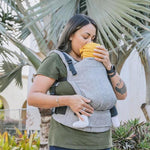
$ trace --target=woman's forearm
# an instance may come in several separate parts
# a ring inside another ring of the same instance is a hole
[[[48,109],[49,108],[64,106],[69,106],[72,110],[75,114],[76,113],[79,118],[83,120],[83,119],[80,113],[82,110],[82,114],[87,115],[85,116],[90,116],[92,112],[93,114],[94,109],[87,103],[91,103],[89,102],[91,101],[79,95],[57,96],[44,94],[44,93],[37,92],[31,93],[29,93],[28,100],[28,104],[36,107]],[[85,110],[82,109],[84,108]]]
[[[124,82],[120,77],[117,72],[114,76],[109,76],[109,78],[111,82],[113,88],[116,95],[117,99],[122,100],[124,100],[126,98],[127,94],[127,90],[126,86]]]
[[[29,105],[41,108],[50,108],[62,106],[67,106],[69,105],[69,101],[68,101],[70,97],[71,96],[58,96],[50,95],[38,92],[34,92],[36,93],[29,94],[28,98],[27,100]]]

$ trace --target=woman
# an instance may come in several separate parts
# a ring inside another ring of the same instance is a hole
[[[89,103],[90,103],[90,100],[80,95],[46,95],[47,91],[51,88],[55,81],[67,77],[67,72],[65,66],[62,61],[60,57],[55,53],[51,53],[43,62],[38,70],[37,74],[34,80],[34,82],[30,90],[28,97],[28,104],[34,106],[42,108],[49,108],[66,106],[70,108],[80,119],[83,119],[81,115],[91,116],[94,112],[94,110]],[[52,117],[51,122],[49,134],[49,144],[51,150],[69,150],[73,149],[88,150],[100,149],[109,150],[112,145],[111,128],[103,132],[91,132],[83,131],[71,128],[62,124],[57,121]],[[96,42],[97,36],[97,27],[96,23],[92,19],[87,16],[78,14],[72,17],[67,24],[64,29],[57,47],[58,50],[68,53],[76,62],[80,62],[81,58],[79,49],[88,43],[92,42]],[[104,47],[100,46],[95,49],[95,58],[97,61],[102,62],[108,72],[110,76],[111,83],[114,89],[115,94],[118,99],[125,99],[126,95],[126,88],[124,83],[121,79],[117,73],[114,73],[114,68],[113,68],[109,58],[109,53]],[[71,86],[68,85],[66,88],[68,90],[73,90]]]

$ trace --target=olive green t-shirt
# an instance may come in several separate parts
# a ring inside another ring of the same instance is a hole
[[[95,150],[108,148],[112,147],[112,135],[111,130],[109,130],[105,132],[98,133],[92,132],[86,132],[71,128],[63,125],[59,123],[52,118],[50,123],[49,138],[49,145],[52,146],[56,146],[73,149],[88,150]],[[37,74],[41,74],[48,77],[56,79],[62,78],[67,76],[67,71],[65,66],[58,54],[54,53],[51,53],[42,63],[39,68],[37,72]],[[68,91],[72,93],[73,94],[75,94],[73,89],[71,85],[69,83],[65,82],[65,88],[63,88],[64,91],[65,89],[68,96]],[[57,94],[58,94],[62,91],[57,90]]]

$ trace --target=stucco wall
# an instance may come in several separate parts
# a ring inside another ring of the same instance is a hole
[[[0,94],[3,99],[4,99],[5,103],[6,103],[8,104],[3,106],[6,107],[3,109],[9,109],[12,111],[10,112],[9,113],[9,118],[14,120],[18,120],[20,116],[18,115],[21,115],[17,112],[20,112],[17,110],[22,108],[25,101],[26,101],[27,95],[27,77],[23,77],[23,87],[21,90],[20,88],[16,86],[14,79],[9,86],[1,93]],[[7,111],[9,110],[6,110],[7,115],[8,114]]]
[[[128,95],[126,99],[126,100],[117,102],[117,106],[120,120],[125,121],[130,119],[139,118],[140,118],[141,121],[145,121],[145,118],[141,109],[141,104],[145,102],[146,94],[146,85],[144,69],[143,65],[141,63],[140,57],[139,57],[137,52],[135,51],[134,50],[128,58],[123,67],[120,75],[125,82],[127,86]]]

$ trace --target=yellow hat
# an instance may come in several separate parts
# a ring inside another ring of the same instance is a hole
[[[94,51],[95,48],[96,50],[96,46],[100,46],[101,45],[96,43],[90,42],[92,43],[89,43],[85,45],[80,49],[80,53],[82,58],[91,57],[96,57],[92,54],[97,52]]]

